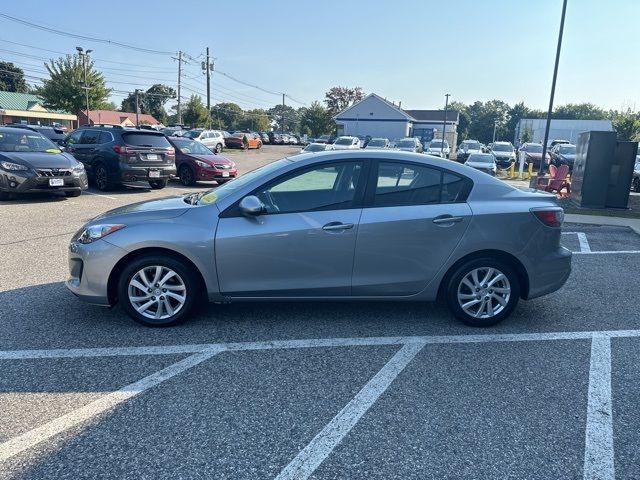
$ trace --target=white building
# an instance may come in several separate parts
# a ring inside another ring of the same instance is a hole
[[[373,93],[333,117],[336,122],[338,135],[381,137],[393,140],[409,137],[420,137],[424,143],[436,138],[442,138],[442,132],[444,124],[444,110],[402,110],[400,106],[388,101]],[[446,138],[450,145],[456,145],[457,139],[457,127],[460,114],[454,110],[447,110]]]
[[[556,139],[567,140],[575,144],[580,133],[587,131],[613,131],[612,122],[608,120],[566,120],[552,119],[550,124],[549,141]],[[546,125],[546,119],[521,119],[515,128],[514,144],[517,144],[527,130],[530,133],[532,142],[541,143],[544,141],[544,137]]]

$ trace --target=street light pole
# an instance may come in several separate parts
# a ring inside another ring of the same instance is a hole
[[[89,98],[89,88],[87,80],[87,70],[88,56],[92,51],[91,49],[87,49],[85,53],[82,47],[75,47],[79,55],[82,59],[84,74],[84,85],[86,105],[87,124],[90,124]]]
[[[135,93],[136,111],[136,128],[139,128],[139,109],[140,111],[139,104],[139,94],[140,90],[139,89],[135,89]]]
[[[450,96],[451,95],[447,93],[445,96],[446,97],[445,106],[442,137],[440,157],[444,156],[443,155],[444,146],[446,130],[447,115],[448,109],[448,100]]]
[[[493,135],[492,142],[494,142],[495,144],[496,138],[497,120],[494,120],[494,124]]]
[[[563,5],[556,54],[553,77],[548,111],[547,113],[545,133],[544,138],[542,155],[539,168],[539,174],[543,174],[546,161],[547,145],[549,137],[550,124],[553,107],[557,74],[562,42],[567,0],[563,0]]]

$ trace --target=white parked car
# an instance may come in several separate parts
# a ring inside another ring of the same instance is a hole
[[[437,139],[431,141],[425,153],[430,155],[439,156],[443,158],[449,158],[450,152],[450,148],[448,142],[444,139],[444,147],[441,139]]]
[[[182,136],[196,140],[198,140],[215,153],[219,153],[226,147],[223,132],[215,130],[193,129],[183,134]]]
[[[390,143],[388,139],[386,138],[372,138],[366,146],[365,149],[386,149],[390,148]]]
[[[338,137],[332,146],[332,150],[355,150],[360,149],[360,141],[358,137],[346,136]]]

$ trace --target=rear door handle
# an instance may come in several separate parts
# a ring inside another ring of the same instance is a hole
[[[323,230],[328,231],[334,231],[350,229],[354,227],[354,224],[350,223],[332,222],[330,222],[322,227]]]
[[[434,220],[433,218],[433,223],[439,225],[445,225],[457,223],[463,220],[465,218],[463,217],[447,215],[437,216]]]

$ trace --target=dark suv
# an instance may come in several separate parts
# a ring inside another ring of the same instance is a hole
[[[118,184],[140,181],[146,181],[154,189],[164,188],[170,178],[176,174],[175,159],[175,151],[163,133],[147,130],[125,128],[117,125],[101,124],[92,126],[83,126],[69,134],[65,140],[66,151],[72,154],[76,159],[84,164],[90,179],[94,182],[98,189],[105,191]]]

